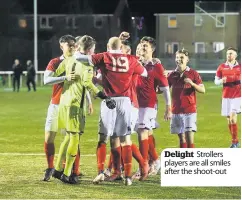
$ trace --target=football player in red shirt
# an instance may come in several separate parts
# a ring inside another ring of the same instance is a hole
[[[135,74],[132,78],[132,86],[131,101],[132,105],[131,118],[131,133],[134,133],[136,123],[137,123],[139,108],[137,96],[136,85],[137,87],[137,82],[139,75]],[[137,146],[133,143],[132,143],[131,147],[132,151],[132,155],[139,164],[141,168],[141,173],[139,173],[139,177],[138,178],[140,181],[145,180],[148,175],[148,170],[149,168],[148,163],[145,163],[143,158]],[[120,168],[119,167],[119,163],[115,163],[112,161],[117,161],[114,156],[111,152],[108,167],[105,171],[105,175],[109,175],[109,177],[104,180],[111,181],[118,180],[120,176],[117,174],[121,174]],[[126,32],[122,32],[120,38],[122,38],[121,36],[125,34],[125,40],[122,40],[122,50],[123,54],[131,54],[131,45],[126,38],[130,35]],[[111,146],[118,146],[116,145],[120,143],[116,138],[112,141],[111,139]],[[111,172],[112,167],[114,167],[114,174],[112,175],[110,177]]]
[[[197,130],[196,122],[197,120],[196,92],[205,93],[205,88],[202,82],[200,75],[193,69],[187,66],[187,64],[189,61],[189,54],[187,50],[183,49],[176,52],[176,56],[175,60],[178,67],[168,75],[168,81],[170,86],[172,90],[172,116],[171,123],[170,127],[171,133],[178,134],[180,143],[180,148],[195,148],[194,141],[194,134]]]
[[[160,63],[154,62],[153,55],[156,46],[155,39],[151,37],[145,37],[141,38],[140,44],[137,49],[137,52],[140,56],[143,65],[146,69],[148,73],[148,77],[139,77],[137,87],[137,94],[139,106],[138,132],[140,151],[144,159],[148,164],[148,154],[150,153],[151,158],[156,162],[157,173],[160,168],[160,162],[155,148],[154,141],[153,133],[152,129],[156,128],[157,102],[156,87],[157,89],[157,85],[163,93],[166,104],[164,118],[165,120],[169,120],[171,116],[171,101],[169,88],[167,79],[164,75],[164,68]]]
[[[44,74],[44,84],[53,84],[52,95],[50,104],[48,108],[48,110],[45,127],[45,136],[44,149],[46,156],[48,167],[45,172],[44,179],[42,180],[47,181],[48,181],[52,175],[54,171],[54,161],[55,149],[54,142],[58,127],[57,123],[58,113],[58,107],[60,99],[60,96],[62,92],[64,80],[73,80],[75,79],[75,75],[73,73],[70,77],[64,76],[56,77],[52,77],[52,76],[59,65],[64,59],[66,57],[72,56],[74,52],[75,40],[74,36],[68,35],[64,35],[59,39],[60,47],[63,52],[63,55],[59,57],[52,59],[47,66],[45,71]]]
[[[227,59],[226,63],[224,63],[220,64],[217,70],[215,78],[215,84],[218,85],[223,84],[222,101],[222,108],[221,112],[222,116],[226,116],[227,118],[229,128],[232,139],[232,143],[230,147],[231,148],[238,148],[239,146],[238,132],[237,121],[237,114],[241,112],[241,65],[236,61],[237,55],[237,51],[235,48],[231,47],[227,49]]]
[[[45,127],[45,139],[44,148],[46,156],[48,167],[45,172],[43,181],[48,181],[54,172],[54,159],[55,149],[54,142],[58,127],[57,120],[58,109],[60,98],[61,93],[63,88],[64,80],[72,81],[78,78],[74,72],[68,76],[63,76],[55,77],[53,76],[55,71],[58,67],[61,62],[67,57],[72,56],[75,50],[76,40],[73,36],[69,35],[63,35],[59,40],[60,47],[63,53],[63,55],[59,57],[52,59],[47,66],[44,75],[44,84],[53,85],[51,101],[48,110]],[[73,170],[73,175],[80,175],[79,166],[80,154],[79,149],[77,154]],[[90,96],[87,92],[87,96],[88,107],[89,113],[92,113],[92,104]]]
[[[147,76],[147,72],[144,67],[140,64],[135,56],[122,54],[121,46],[122,48],[121,40],[117,37],[111,37],[107,45],[108,50],[109,51],[91,56],[86,56],[78,54],[75,55],[78,60],[82,62],[90,62],[88,63],[95,66],[101,71],[102,77],[102,83],[105,93],[116,101],[117,104],[116,109],[111,110],[107,108],[104,100],[101,104],[101,108],[99,128],[99,140],[97,149],[98,175],[93,181],[94,183],[98,183],[104,180],[104,165],[106,157],[106,143],[110,135],[113,140],[117,137],[120,139],[122,150],[122,156],[124,164],[125,185],[132,185],[131,176],[132,153],[131,146],[132,142],[130,137],[131,129],[131,114],[130,110],[132,109],[131,103],[132,83],[132,78],[134,74],[145,76]],[[115,155],[115,159],[120,160],[121,156],[121,146],[114,146],[112,149],[112,154]],[[118,163],[115,160],[114,163]]]

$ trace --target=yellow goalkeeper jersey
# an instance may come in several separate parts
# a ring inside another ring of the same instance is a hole
[[[59,76],[64,74],[68,75],[75,70],[75,74],[79,75],[79,76],[78,80],[73,81],[69,81],[65,80],[64,83],[63,89],[60,100],[60,104],[63,106],[78,106],[85,109],[86,99],[86,90],[91,90],[89,91],[93,92],[95,96],[99,91],[99,89],[94,85],[92,81],[93,75],[93,67],[89,66],[86,65],[78,61],[73,57],[69,57],[62,61],[61,63],[58,67],[55,72],[55,76]]]

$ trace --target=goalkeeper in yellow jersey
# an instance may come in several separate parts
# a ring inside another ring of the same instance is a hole
[[[61,145],[58,157],[55,171],[53,175],[55,178],[59,178],[62,182],[74,184],[78,183],[78,179],[71,177],[72,167],[77,153],[79,142],[79,133],[83,132],[84,127],[85,123],[86,107],[86,91],[88,90],[98,97],[106,100],[107,107],[111,109],[115,108],[116,104],[114,100],[107,96],[101,91],[92,83],[93,73],[93,67],[84,64],[79,62],[73,57],[67,58],[60,64],[55,73],[55,76],[59,76],[64,73],[69,74],[74,73],[79,77],[77,80],[73,81],[66,80],[64,83],[63,89],[60,100],[58,116],[58,129],[64,129],[66,133],[64,140]],[[95,41],[92,37],[88,36],[83,36],[77,48],[81,53],[89,54],[94,51],[95,45]],[[66,158],[66,162],[64,170],[63,168],[62,161]]]

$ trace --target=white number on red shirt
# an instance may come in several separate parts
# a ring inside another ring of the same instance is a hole
[[[112,66],[111,70],[113,71],[122,72],[127,72],[129,69],[129,61],[127,57],[119,57],[117,58],[111,57],[112,59]]]

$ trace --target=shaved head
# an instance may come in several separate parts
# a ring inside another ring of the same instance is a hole
[[[122,43],[121,40],[117,37],[111,37],[108,42],[107,47],[108,45],[108,49],[113,50],[120,50],[121,48]]]

